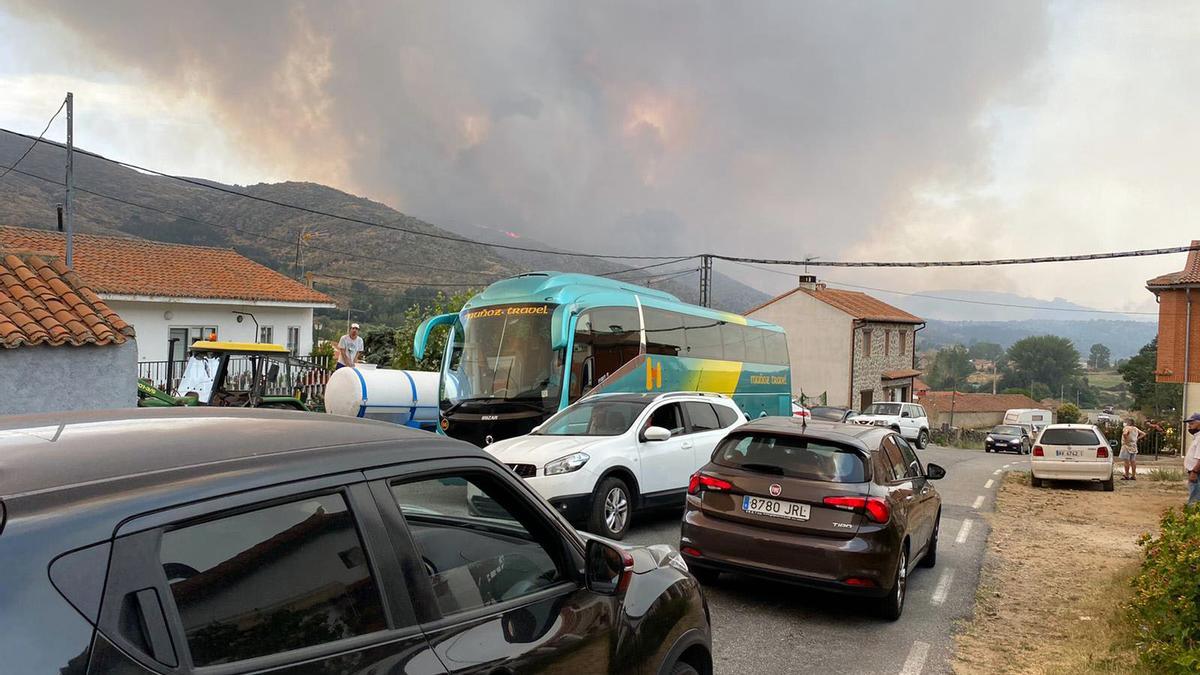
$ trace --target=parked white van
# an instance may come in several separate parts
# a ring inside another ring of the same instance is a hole
[[[1103,434],[1096,426],[1088,424],[1052,424],[1043,429],[1035,442],[1031,456],[1031,486],[1040,488],[1045,480],[1062,480],[1100,482],[1106,492],[1114,489],[1112,449]]]
[[[1011,409],[1006,411],[1003,422],[1006,425],[1019,425],[1024,427],[1030,432],[1030,436],[1035,437],[1045,427],[1055,422],[1053,411],[1042,409]]]

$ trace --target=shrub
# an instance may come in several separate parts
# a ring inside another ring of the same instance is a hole
[[[1065,403],[1057,409],[1057,423],[1070,424],[1079,422],[1082,416],[1080,409],[1075,405],[1071,403]]]
[[[1151,481],[1183,481],[1186,476],[1182,470],[1172,468],[1154,467],[1147,473],[1146,478]]]
[[[1181,510],[1170,510],[1161,518],[1161,531],[1156,538],[1144,537],[1141,543],[1144,549],[1144,557],[1139,571],[1132,581],[1133,595],[1125,608],[1133,626],[1140,660],[1151,672],[1162,673],[1195,672],[1200,669],[1200,506],[1193,505]]]

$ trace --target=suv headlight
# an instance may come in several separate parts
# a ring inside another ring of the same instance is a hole
[[[988,435],[985,440],[987,441],[985,442],[993,442],[994,440],[992,436]]]
[[[587,454],[582,452],[578,452],[549,462],[544,466],[544,475],[548,476],[568,473],[576,471],[584,466],[591,457]]]

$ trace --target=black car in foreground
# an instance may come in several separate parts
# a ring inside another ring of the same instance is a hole
[[[382,423],[297,412],[174,408],[0,418],[0,671],[26,675],[104,673],[487,673],[564,672],[711,673],[710,626],[704,597],[680,558],[668,547],[625,548],[597,538],[582,538],[512,472],[470,444]],[[500,509],[485,518],[468,515],[466,500],[468,485],[488,495]]]
[[[1030,454],[1032,442],[1029,432],[1025,427],[1018,425],[998,425],[991,429],[985,439],[985,452],[1014,452],[1018,454]]]

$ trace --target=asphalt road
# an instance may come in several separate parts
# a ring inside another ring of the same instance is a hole
[[[712,614],[714,654],[718,673],[902,673],[906,675],[949,672],[955,623],[971,617],[989,528],[982,514],[993,509],[995,492],[1006,464],[1016,471],[1029,464],[1024,456],[932,447],[918,453],[924,462],[937,462],[947,470],[946,478],[936,483],[943,505],[938,566],[932,569],[917,568],[911,575],[903,618],[893,623],[872,616],[870,607],[859,600],[726,573],[717,583],[705,588]],[[668,543],[678,547],[680,513],[637,517],[624,542],[636,544]]]

